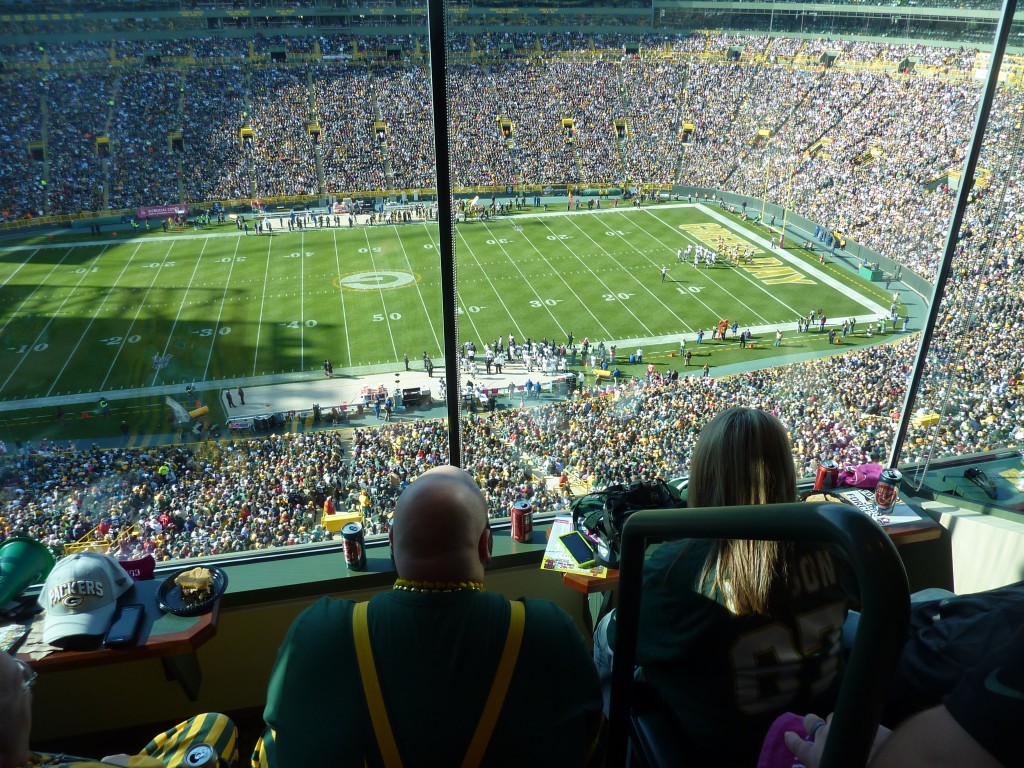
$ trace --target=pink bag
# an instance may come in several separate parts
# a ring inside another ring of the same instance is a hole
[[[788,712],[781,715],[774,721],[766,735],[756,768],[803,768],[804,764],[789,751],[785,744],[784,735],[787,731],[793,731],[806,740],[808,737],[803,725],[803,717],[792,712]]]
[[[855,487],[867,489],[874,489],[879,482],[882,469],[881,465],[877,463],[868,463],[856,467],[849,465],[839,472],[835,487]]]

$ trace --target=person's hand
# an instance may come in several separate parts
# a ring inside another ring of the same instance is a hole
[[[790,752],[808,768],[817,768],[819,764],[823,753],[832,716],[831,713],[826,720],[813,713],[808,713],[804,718],[803,722],[804,728],[808,735],[808,740],[804,739],[794,731],[787,731],[784,735],[784,741]]]
[[[789,731],[784,734],[784,740],[786,748],[808,768],[818,768],[824,751],[833,714],[824,719],[813,713],[809,713],[804,717],[803,726],[808,735],[806,740],[795,732]],[[884,743],[891,733],[890,729],[883,726],[878,726],[868,758],[869,764],[880,746]]]

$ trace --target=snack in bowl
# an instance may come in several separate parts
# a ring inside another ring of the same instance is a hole
[[[213,577],[209,568],[197,567],[179,574],[173,579],[181,589],[183,601],[196,602],[209,598],[212,591]]]

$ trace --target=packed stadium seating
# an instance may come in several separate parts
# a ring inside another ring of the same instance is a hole
[[[319,522],[324,500],[331,495],[337,509],[362,513],[369,534],[382,534],[396,495],[419,473],[447,460],[448,438],[441,421],[416,420],[356,430],[350,440],[335,430],[275,436],[226,444],[139,450],[94,448],[81,454],[52,445],[26,446],[5,473],[0,523],[9,535],[34,535],[58,550],[92,531],[92,521],[106,517],[109,527],[91,532],[94,538],[111,541],[135,521],[140,528],[120,541],[126,556],[152,552],[160,558],[197,556],[308,543],[327,537]],[[596,489],[617,482],[673,476],[686,466],[701,425],[721,409],[740,404],[772,409],[791,429],[799,477],[812,474],[822,456],[846,465],[882,460],[892,438],[917,337],[903,341],[816,360],[716,379],[684,375],[676,384],[657,378],[586,390],[566,402],[503,410],[465,422],[463,433],[465,464],[486,488],[491,516],[506,517],[513,501],[526,500],[540,513],[565,509],[570,499],[548,490],[540,477],[556,465]],[[1024,437],[1013,417],[1018,385],[1009,361],[989,357],[985,364],[995,378],[965,375],[960,403],[965,417],[945,432],[941,449],[950,456],[985,450]],[[907,461],[923,460],[923,428],[911,431]],[[166,463],[174,473],[168,481],[157,470]],[[823,391],[821,382],[840,382],[844,387]],[[164,512],[174,523],[157,523]]]
[[[456,184],[675,182],[730,190],[753,197],[767,196],[856,240],[929,279],[934,277],[954,199],[945,174],[961,165],[980,89],[969,76],[978,64],[974,50],[857,42],[716,34],[671,38],[651,34],[636,39],[652,56],[623,57],[621,37],[572,35],[455,37],[450,81],[453,175]],[[157,49],[168,56],[197,56],[183,67],[149,67],[138,58],[156,45],[120,43],[115,48],[128,64],[107,68],[108,48],[94,43],[56,44],[45,51],[58,65],[41,80],[31,68],[0,81],[0,100],[9,105],[0,160],[0,219],[161,203],[366,189],[431,187],[434,183],[429,81],[419,61],[370,67],[336,62],[249,65],[238,42],[185,45],[171,41]],[[169,506],[192,526],[186,530],[144,529],[127,546],[169,557],[301,543],[324,535],[315,522],[322,498],[332,488],[340,506],[361,509],[370,531],[378,533],[394,491],[447,452],[447,437],[438,426],[415,421],[358,432],[349,446],[328,435],[269,438],[200,457],[191,449],[91,451],[87,467],[93,498],[84,500],[68,453],[38,448],[17,459],[19,471],[6,479],[2,522],[8,532],[38,535],[56,548],[79,535],[84,505],[109,505],[114,536],[120,508],[129,500],[148,517]],[[677,384],[635,382],[556,405],[507,410],[467,424],[466,459],[490,489],[492,515],[503,516],[516,498],[527,498],[541,511],[566,504],[529,481],[529,470],[555,460],[594,486],[670,473],[685,465],[700,423],[729,403],[771,406],[792,428],[800,475],[824,455],[846,464],[881,458],[890,441],[916,344],[910,341],[725,379],[684,378]],[[1002,87],[980,164],[993,172],[967,212],[967,232],[1004,210],[996,242],[964,238],[957,267],[975,278],[950,284],[945,300],[951,308],[973,302],[974,317],[998,318],[999,333],[1024,321],[1020,301],[1024,202],[1017,195],[1024,171],[1014,158],[1024,91]],[[934,345],[954,364],[928,373],[955,395],[964,420],[943,430],[942,449],[953,454],[978,451],[1024,438],[1013,419],[1022,369],[1014,344],[986,345],[985,334],[970,334],[972,316],[943,312]],[[294,455],[302,440],[334,455],[351,450],[353,459],[312,480],[303,462],[266,465],[268,455]],[[46,130],[49,182],[42,185],[43,166],[19,151]],[[246,471],[227,473],[238,485],[213,502],[209,478],[237,468],[242,457]],[[909,55],[945,75],[895,74],[891,67]],[[181,468],[179,484],[163,488],[153,468],[169,461]],[[95,136],[108,133],[114,148],[109,162],[96,156]],[[925,458],[924,433],[912,433],[906,459]],[[183,156],[171,154],[166,136],[179,129],[186,140]],[[323,36],[322,51],[352,50],[347,38]],[[824,68],[816,61],[824,51],[838,51],[844,66]],[[8,61],[36,62],[37,50],[8,49]],[[724,53],[739,44],[753,61],[726,62]],[[257,140],[247,149],[238,141],[241,125],[252,126]],[[681,145],[682,121],[696,124],[692,144]],[[502,44],[531,57],[497,58]],[[388,125],[385,143],[372,134],[377,119]],[[307,128],[315,120],[323,127],[319,142],[311,141]],[[567,142],[561,119],[575,120],[573,142]],[[513,122],[512,136],[501,136],[498,116]],[[133,493],[94,490],[127,482]],[[621,118],[629,133],[617,140],[612,124]],[[772,131],[772,141],[754,143],[762,127]],[[845,386],[822,392],[821,381]],[[210,63],[219,54],[234,62]]]
[[[969,49],[718,34],[671,38],[649,34],[638,38],[647,53],[640,59],[591,50],[586,37],[505,35],[466,41],[484,54],[506,44],[525,55],[479,63],[453,63],[451,71],[453,178],[456,185],[679,183],[727,189],[757,198],[766,195],[927,277],[932,277],[953,198],[945,185],[930,183],[961,164],[980,86],[968,76],[978,64],[977,52]],[[122,65],[103,66],[110,51],[94,43],[60,44],[45,52],[57,65],[39,84],[32,69],[4,82],[5,100],[23,108],[12,115],[0,171],[3,181],[2,219],[176,202],[381,189],[430,188],[434,183],[429,81],[419,61],[368,68],[343,62],[252,64],[228,43],[225,51],[237,64],[203,64],[211,45],[120,42],[112,46]],[[47,167],[27,159],[20,148],[48,133]],[[172,57],[194,54],[185,67],[150,67],[143,62],[152,51]],[[1021,89],[1009,87],[1001,91],[998,115],[1012,115],[1022,102]],[[988,141],[982,167],[989,167],[1012,138],[1005,130]],[[909,55],[932,72],[897,76],[892,68]],[[181,129],[186,141],[183,154],[173,156],[167,134]],[[95,136],[111,138],[111,160],[96,158]],[[238,130],[245,124],[255,129],[255,141],[249,149],[240,148]],[[816,60],[824,51],[836,52],[842,65],[823,69]],[[387,142],[374,141],[372,126],[378,118],[387,125]],[[344,50],[346,38],[322,37],[320,48]],[[739,64],[724,61],[731,46],[741,46],[746,56]],[[321,142],[312,143],[306,129],[314,120],[322,124]],[[982,197],[998,196],[1004,180],[996,175]],[[621,50],[622,39],[598,36],[592,42]],[[682,145],[682,122],[695,124],[691,142]],[[511,120],[512,136],[502,136],[495,117]],[[561,119],[574,120],[574,134],[568,142]],[[771,130],[772,141],[755,143],[758,130]],[[616,139],[615,120],[625,123],[625,136]],[[31,60],[31,53],[13,50],[11,56]],[[305,55],[311,45],[287,43]],[[48,111],[34,108],[44,98]]]

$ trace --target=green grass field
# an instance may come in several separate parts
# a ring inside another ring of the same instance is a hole
[[[442,349],[437,225],[419,224],[276,232],[271,236],[240,236],[232,224],[165,235],[157,232],[61,242],[60,236],[0,249],[0,401],[138,389],[140,397],[156,386],[318,369],[330,357],[338,372],[401,362],[404,353],[417,362],[425,350],[437,360]],[[730,217],[688,206],[659,205],[641,209],[623,208],[593,212],[533,214],[457,225],[460,340],[489,341],[500,335],[564,340],[567,333],[620,345],[625,352],[635,345],[677,347],[681,335],[691,340],[696,331],[727,317],[750,329],[770,348],[776,326],[794,338],[796,317],[818,306],[837,321],[850,316],[877,318],[887,305],[887,295],[834,265],[822,266],[795,250],[782,256],[769,252],[765,241]],[[676,250],[702,241],[711,247],[721,233],[749,239],[758,251],[756,264],[706,268],[676,263]],[[773,355],[807,350],[788,343]]]

